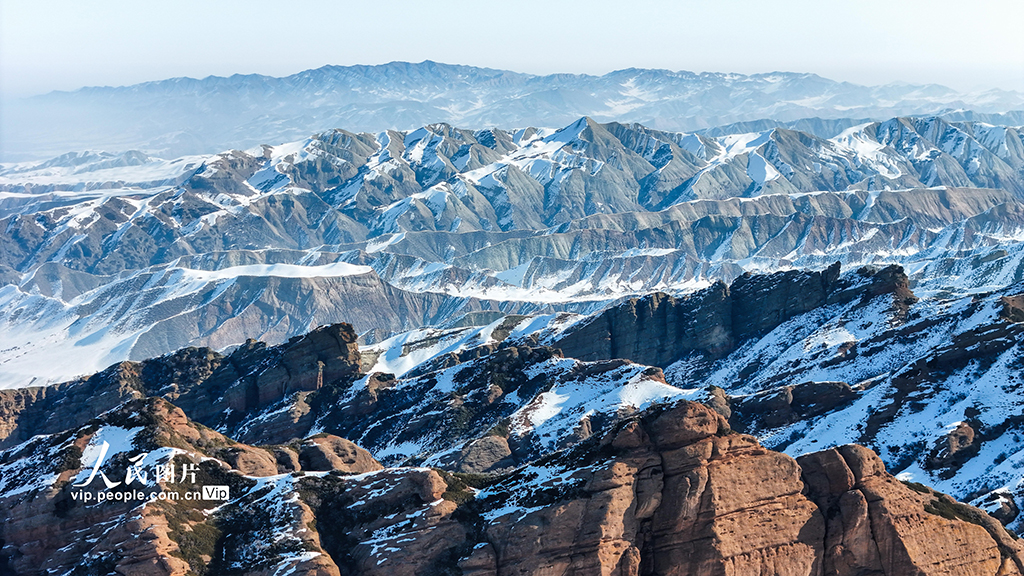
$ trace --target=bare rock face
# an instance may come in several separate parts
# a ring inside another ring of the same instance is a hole
[[[866,266],[857,269],[854,276],[840,280],[828,298],[826,303],[850,302],[860,298],[870,298],[883,295],[891,295],[894,307],[898,310],[906,311],[907,306],[919,300],[911,291],[909,278],[902,267],[898,265],[890,265],[880,269]]]
[[[586,360],[625,358],[639,363],[664,367],[688,353],[695,352],[719,357],[729,352],[743,339],[769,330],[795,316],[825,304],[839,286],[840,264],[836,263],[821,272],[788,271],[765,275],[744,274],[728,285],[720,281],[708,288],[685,298],[676,298],[659,292],[639,299],[631,299],[608,310],[563,336],[556,343],[566,356]]]
[[[748,272],[736,279],[729,288],[733,309],[733,320],[732,331],[737,340],[769,330],[796,315],[813,309],[824,304],[837,286],[840,274],[840,264],[836,263],[819,272],[786,271],[768,275],[754,275]]]
[[[944,468],[962,463],[967,457],[971,456],[977,452],[978,447],[975,443],[976,432],[967,422],[960,422],[955,428],[937,442],[926,463],[929,468],[934,469]]]
[[[218,458],[230,465],[234,469],[245,475],[257,477],[271,476],[278,474],[278,467],[276,458],[269,451],[240,444],[217,451]]]
[[[698,349],[714,353],[730,350],[733,344],[731,329],[731,311],[728,285],[717,281],[712,287],[686,298],[679,299],[663,293],[656,293],[640,299],[631,299],[595,317],[584,325],[560,338],[556,344],[566,356],[590,361],[626,358],[642,364],[663,366],[679,358],[684,351]]]
[[[535,510],[500,515],[487,528],[487,540],[495,550],[496,566],[486,566],[487,552],[473,553],[462,566],[469,574],[546,573],[599,574],[691,574],[744,573],[816,574],[820,564],[820,543],[803,535],[823,532],[824,521],[815,504],[801,494],[800,469],[794,460],[760,447],[752,437],[731,433],[724,417],[701,405],[684,402],[674,408],[627,423],[600,441],[603,450],[619,454],[606,463],[563,473],[573,488],[551,486],[550,492],[579,494],[577,498],[559,500]]]
[[[909,286],[909,279],[902,267],[897,265],[890,265],[875,272],[869,270],[864,273],[870,276],[872,280],[869,291],[870,295],[892,294],[897,303],[905,306],[918,301],[917,297],[913,294]]]
[[[792,385],[734,400],[731,405],[736,417],[729,421],[741,430],[748,426],[755,426],[768,428],[781,426],[826,413],[847,404],[856,398],[856,394],[850,385],[844,382],[808,382]],[[741,421],[745,427],[738,426]]]
[[[82,379],[50,387],[0,391],[0,449],[28,439],[38,434],[54,433],[83,425],[95,416],[115,408],[124,402],[145,397],[146,393],[142,378],[142,365],[132,362],[120,362],[98,373]]]
[[[810,495],[828,519],[825,535],[824,574],[941,574],[945,575],[1018,574],[1023,569],[1022,558],[1023,546],[1005,532],[997,521],[979,510],[962,504],[919,485],[906,485],[887,474],[881,461],[872,451],[857,445],[848,445],[798,458]]]
[[[237,564],[248,574],[294,573],[339,576],[339,568],[322,549],[318,532],[309,529],[318,520],[310,506],[295,496],[295,486],[302,477],[300,461],[312,471],[330,471],[335,475],[376,471],[382,468],[365,450],[344,439],[328,436],[309,439],[297,454],[289,447],[258,448],[237,442],[209,428],[190,421],[182,410],[162,398],[134,400],[82,427],[51,436],[39,436],[0,455],[0,574],[71,573],[181,576],[198,573],[218,574]],[[101,470],[113,481],[125,481],[128,459],[142,454],[146,480],[105,489],[99,479],[83,489],[72,485],[86,478],[93,463],[85,461],[84,454],[102,438],[114,438],[123,435],[131,440],[112,446]],[[414,477],[409,488],[428,502],[438,501],[446,486],[434,471]],[[230,503],[181,496],[207,485],[228,485],[233,499]],[[180,475],[176,480],[158,479],[146,458],[171,458]],[[125,496],[100,502],[99,494]],[[284,535],[268,539],[266,535],[275,531]],[[188,465],[195,477],[182,474]],[[83,500],[81,493],[91,494],[91,500]],[[170,456],[163,447],[174,447]]]
[[[57,435],[37,437],[11,452],[4,452],[0,467],[0,515],[5,520],[0,527],[0,539],[4,544],[0,557],[0,566],[15,574],[38,574],[80,567],[85,574],[114,572],[129,575],[185,575],[190,565],[180,554],[179,538],[182,530],[187,531],[197,521],[188,515],[168,514],[167,502],[142,507],[138,500],[110,500],[101,503],[95,499],[102,489],[93,485],[84,489],[75,488],[70,484],[83,481],[86,463],[82,461],[83,451],[101,431],[132,431],[137,452],[153,452],[161,446],[187,447],[197,456],[178,461],[178,466],[188,462],[211,479],[222,480],[229,466],[210,459],[199,462],[216,448],[232,444],[230,440],[213,431],[190,423],[182,411],[162,399],[135,400],[86,426]],[[108,457],[104,471],[115,481],[125,480],[126,453]],[[120,486],[106,494],[161,489],[150,475],[148,482]],[[90,494],[95,498],[88,502],[72,497],[73,492]],[[16,456],[27,451],[33,456],[19,460]],[[60,455],[55,463],[46,457],[54,454]]]
[[[295,337],[280,346],[268,349],[262,342],[249,341],[226,358],[220,369],[212,373],[204,383],[173,399],[196,421],[211,423],[221,418],[226,409],[240,415],[270,406],[293,394],[316,390],[324,384],[353,376],[359,372],[359,356],[356,333],[350,324],[341,323],[320,327],[303,336]],[[297,419],[302,414],[295,414],[292,419]]]
[[[720,281],[706,289],[681,299],[658,292],[639,299],[630,299],[605,311],[559,337],[555,344],[568,357],[590,360],[624,358],[639,363],[664,367],[688,354],[695,353],[718,359],[732,351],[743,340],[769,331],[796,316],[826,304],[889,295],[895,308],[904,312],[917,299],[909,288],[909,280],[902,267],[891,265],[880,270],[864,267],[848,278],[840,278],[840,266],[838,262],[821,271],[787,271],[761,275],[746,273],[738,277],[728,286]]]
[[[379,470],[383,468],[367,451],[348,440],[331,435],[324,435],[306,440],[301,447],[298,457],[302,470],[313,471],[326,471],[337,470],[341,472],[357,474]]]
[[[389,469],[353,477],[328,476],[304,479],[302,493],[317,517],[317,530],[324,549],[346,575],[409,576],[446,573],[443,568],[452,563],[452,553],[465,543],[467,528],[453,517],[457,504],[443,497],[448,486],[436,471],[427,469]]]
[[[731,433],[723,417],[704,406],[684,402],[662,412],[654,411],[622,425],[589,448],[611,457],[595,461],[578,447],[543,465],[522,470],[511,478],[487,489],[483,495],[485,534],[459,562],[463,573],[476,576],[510,574],[599,574],[618,575],[763,574],[854,576],[1019,574],[1023,547],[987,514],[924,488],[905,485],[886,473],[881,460],[869,449],[852,445],[804,456],[799,461],[761,447],[752,437]]]
[[[477,473],[490,472],[507,468],[514,464],[511,458],[512,452],[506,438],[500,436],[490,435],[471,442],[461,450],[453,468],[459,472],[470,473]]]
[[[1000,297],[1000,302],[1002,307],[1000,316],[1008,321],[1017,323],[1024,322],[1024,294]]]
[[[260,405],[267,405],[294,391],[311,391],[321,387],[324,382],[331,382],[359,372],[359,354],[356,335],[350,324],[334,324],[320,327],[303,336],[293,338],[284,346],[281,361],[257,377],[258,396]]]

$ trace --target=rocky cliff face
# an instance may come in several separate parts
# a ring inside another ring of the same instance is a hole
[[[1024,549],[1018,539],[1006,533],[995,519],[980,511],[956,502],[949,497],[917,484],[903,484],[885,473],[884,467],[874,452],[857,445],[846,446],[806,455],[798,459],[808,496],[814,500],[826,519],[823,562],[823,574],[1015,574],[1024,571],[1021,553]]]
[[[517,498],[520,507],[486,512],[485,540],[462,565],[471,574],[541,573],[596,574],[832,574],[836,575],[895,574],[1017,574],[1021,569],[1023,546],[989,516],[920,487],[907,486],[886,473],[881,461],[870,450],[854,445],[808,455],[797,461],[762,448],[751,437],[732,433],[721,416],[700,405],[685,403],[626,422],[587,449],[607,455],[589,467],[573,467],[570,462],[595,457],[575,451],[522,472],[484,491],[483,501],[495,504],[528,485],[527,494]]]
[[[556,344],[568,356],[588,360],[625,358],[644,364],[666,366],[690,353],[699,353],[714,357],[724,356],[743,340],[771,330],[789,319],[833,301],[898,291],[901,299],[914,298],[907,287],[907,277],[900,267],[891,267],[877,273],[864,269],[863,276],[874,275],[868,289],[851,282],[840,283],[840,264],[836,263],[819,272],[789,271],[766,275],[743,274],[729,285],[719,282],[684,299],[658,293],[639,299],[631,299],[604,312],[568,331],[556,340]]]
[[[210,349],[187,348],[165,356],[141,362],[121,362],[96,375],[53,387],[0,391],[0,446],[8,446],[38,434],[54,433],[78,426],[128,400],[157,396],[172,400],[197,421],[213,425],[233,416],[236,422],[250,413],[254,414],[288,396],[315,391],[325,383],[350,382],[359,372],[359,355],[355,332],[348,323],[322,327],[277,347],[267,347],[265,343],[250,340],[226,357]],[[289,439],[302,435],[282,433],[276,436]]]
[[[588,440],[503,476],[460,475],[429,468],[382,468],[364,451],[337,437],[316,437],[288,446],[255,449],[191,423],[181,410],[162,400],[136,401],[63,436],[35,440],[0,455],[2,566],[10,574],[46,573],[179,575],[194,574],[422,575],[452,573],[482,575],[603,574],[613,575],[762,574],[860,576],[944,575],[1003,576],[1021,574],[1024,547],[987,514],[918,485],[907,485],[891,477],[872,451],[852,444],[794,459],[762,448],[752,437],[732,432],[720,414],[690,401],[649,410],[600,431]],[[111,461],[122,467],[140,451],[180,463],[198,463],[198,481],[151,484],[149,489],[171,494],[206,482],[229,485],[233,498],[225,504],[166,499],[137,503],[83,503],[70,498],[70,483],[89,474],[80,454],[124,430],[134,440],[116,449]],[[26,450],[68,455],[53,474],[46,458],[26,459]]]

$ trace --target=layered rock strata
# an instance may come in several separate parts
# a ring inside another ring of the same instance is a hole
[[[903,483],[888,474],[874,452],[853,444],[793,459],[761,447],[753,437],[734,433],[720,414],[692,401],[654,408],[619,423],[568,449],[504,476],[459,475],[427,468],[383,468],[360,448],[343,439],[325,435],[287,446],[259,448],[243,445],[188,420],[182,411],[161,398],[131,402],[82,428],[54,437],[40,437],[6,452],[0,457],[2,565],[6,573],[39,575],[49,573],[182,575],[193,574],[419,575],[461,573],[473,576],[603,574],[611,576],[780,574],[799,576],[1020,575],[1024,547],[987,514],[920,485]],[[154,487],[165,492],[193,489],[200,484],[230,485],[233,498],[227,503],[176,501],[82,503],[70,497],[72,481],[81,480],[88,466],[80,454],[115,429],[135,438],[111,459],[122,471],[136,451],[158,454],[167,446],[178,464],[195,463],[198,478],[183,485],[161,482]],[[45,474],[53,464],[39,455],[54,453],[62,463],[53,477]]]
[[[716,359],[728,354],[743,340],[768,331],[794,317],[829,303],[843,302],[892,293],[895,305],[904,306],[917,300],[909,288],[909,281],[902,267],[893,265],[877,270],[866,267],[858,270],[855,278],[840,280],[840,264],[836,262],[822,271],[787,271],[764,275],[743,274],[729,285],[719,281],[708,288],[683,298],[657,293],[637,299],[630,299],[601,313],[558,338],[556,344],[567,356],[587,360],[623,358],[644,364],[665,367],[689,353],[699,353]]]

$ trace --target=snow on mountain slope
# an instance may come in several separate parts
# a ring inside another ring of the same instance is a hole
[[[1024,189],[1015,167],[1024,166],[1024,141],[1016,127],[907,117],[858,125],[829,140],[779,127],[712,138],[581,118],[560,129],[468,130],[435,123],[407,133],[356,134],[337,129],[284,144],[166,162],[142,155],[78,154],[40,163],[5,166],[0,184],[0,278],[5,284],[2,316],[9,328],[0,357],[11,375],[5,385],[63,378],[119,360],[157,355],[197,342],[224,349],[254,335],[276,343],[321,323],[346,319],[339,309],[370,310],[354,322],[371,342],[411,328],[440,327],[478,309],[535,314],[591,313],[619,299],[659,290],[681,295],[751,271],[900,262],[927,294],[969,293],[994,289],[1021,278],[1024,210],[1017,199]],[[397,296],[406,308],[390,313],[382,303]],[[33,362],[53,367],[52,374],[31,374]],[[67,341],[83,354],[57,355]]]
[[[662,382],[659,373],[641,365],[631,364],[586,380],[558,383],[509,416],[511,433],[519,435],[530,433],[536,436],[536,441],[549,450],[556,449],[569,431],[576,431],[583,427],[589,427],[589,420],[601,416],[641,411],[654,404],[669,403],[682,399],[701,399],[706,395],[700,388],[682,389]],[[539,365],[532,371],[557,370],[554,366]],[[551,362],[572,363],[565,359]]]
[[[297,367],[319,357],[350,366],[314,387],[292,391],[271,378],[258,384],[269,396],[236,409],[201,413],[203,423],[245,441],[276,443],[295,435],[326,433],[351,438],[388,464],[424,464],[465,472],[502,472],[578,442],[647,407],[687,399],[705,402],[729,417],[734,428],[757,435],[763,443],[795,456],[853,441],[877,449],[889,469],[909,481],[924,482],[991,508],[1017,500],[1024,479],[1017,467],[1024,451],[1019,439],[1021,346],[1024,315],[1024,282],[1013,283],[994,292],[957,296],[930,294],[915,302],[900,269],[840,271],[834,266],[830,273],[792,272],[737,279],[729,288],[718,283],[695,297],[675,302],[663,295],[620,304],[616,316],[504,314],[497,310],[470,314],[442,329],[416,329],[361,347],[360,356],[310,348],[314,334],[273,349],[250,341],[227,360],[209,351],[186,350],[138,365],[116,368],[73,386],[118,387],[121,379],[142,373],[139,390],[164,389],[160,375],[182,362],[208,383],[177,380],[176,400],[192,409],[209,404],[202,395],[237,396],[249,377],[275,374],[290,381],[293,372],[276,364]],[[690,323],[698,325],[696,335],[724,328],[732,335],[706,349],[684,352],[664,370],[628,361],[629,353],[664,348],[657,323],[665,319],[642,302],[689,307],[675,328],[681,342]],[[577,359],[564,335],[596,325],[607,325],[610,340],[620,339],[628,359]],[[336,339],[319,329],[320,344],[334,351]],[[644,350],[627,345],[633,335]],[[349,343],[356,339],[351,327],[346,327]]]
[[[892,85],[869,87],[833,81],[808,74],[782,72],[748,75],[636,69],[617,70],[602,76],[557,74],[541,76],[424,61],[416,64],[397,62],[376,66],[327,66],[281,78],[251,75],[197,79],[179,78],[118,88],[98,87],[49,94],[7,103],[4,109],[4,160],[27,160],[79,149],[138,149],[161,156],[212,153],[233,146],[244,148],[266,142],[294,139],[331,126],[346,126],[359,131],[410,130],[438,120],[482,129],[490,126],[564,125],[581,116],[646,124],[673,131],[708,128],[708,118],[721,124],[770,118],[783,122],[804,118],[887,118],[895,115],[928,114],[965,106],[981,112],[1004,112],[1022,108],[1024,95],[1002,91],[962,94],[941,86]]]
[[[206,156],[187,156],[169,160],[151,157],[138,151],[131,151],[120,154],[91,152],[69,153],[46,161],[0,164],[0,186],[19,185],[37,190],[42,187],[70,186],[82,189],[114,182],[120,182],[129,185],[152,187],[155,183],[179,183],[203,162]]]
[[[349,415],[367,397],[369,383],[380,384],[372,374],[357,381],[334,403],[332,411],[319,414],[313,429],[344,433],[383,462],[453,467],[473,471],[473,465],[499,470],[518,461],[553,451],[589,436],[592,422],[595,428],[658,403],[705,397],[704,390],[680,388],[666,384],[660,370],[625,362],[587,362],[559,357],[552,349],[534,348],[507,340],[507,345],[448,367],[428,360],[420,364],[418,373],[387,382],[387,392],[376,392],[381,403],[373,423]],[[476,444],[494,427],[501,428],[499,444],[515,446],[520,456],[472,463]],[[265,411],[269,415],[289,405],[288,400]],[[242,433],[251,432],[243,424]]]
[[[281,264],[238,266],[209,271],[172,267],[147,269],[64,301],[58,297],[45,295],[37,289],[27,293],[10,284],[0,289],[0,349],[4,350],[4,358],[0,362],[0,388],[61,382],[82,374],[98,371],[111,364],[128,358],[150,356],[144,341],[155,337],[161,349],[169,344],[177,347],[192,342],[215,342],[218,331],[231,329],[231,323],[204,318],[204,306],[232,305],[240,295],[244,308],[256,304],[268,285],[283,283],[318,285],[318,279],[336,279],[373,273],[371,268],[338,263],[315,266],[298,266]],[[284,309],[278,312],[278,324],[264,327],[261,331],[270,336],[287,322],[288,314]],[[307,311],[306,329],[317,325],[317,309]],[[235,314],[235,323],[257,327],[244,321],[245,311]],[[238,336],[229,336],[227,342],[232,342]],[[190,326],[188,320],[199,321]]]
[[[734,425],[758,436],[764,444],[794,456],[847,443],[861,443],[877,451],[894,474],[981,503],[992,491],[1020,495],[1024,478],[1018,470],[1024,451],[1019,439],[1019,420],[1023,401],[1020,390],[1022,324],[1009,318],[1024,285],[1018,282],[995,291],[957,298],[927,297],[903,310],[886,297],[828,305],[790,319],[769,332],[746,341],[723,358],[709,361],[694,354],[665,369],[666,381],[679,388],[706,386],[721,387],[730,397]],[[954,432],[969,427],[969,441],[943,451]],[[845,391],[820,385],[812,397],[799,391],[803,388],[836,381],[850,385]]]
[[[431,362],[443,355],[455,354],[481,346],[498,343],[507,339],[513,341],[532,336],[543,342],[548,342],[586,316],[578,314],[561,313],[555,314],[526,316],[522,315],[502,316],[486,325],[436,329],[428,328],[404,332],[376,343],[361,347],[362,362],[367,372],[386,372],[401,377],[413,369]]]

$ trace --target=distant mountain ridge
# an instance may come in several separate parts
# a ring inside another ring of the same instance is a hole
[[[871,87],[830,80],[813,74],[778,72],[750,75],[640,69],[619,70],[600,76],[577,74],[536,75],[427,61],[419,63],[397,62],[371,66],[326,66],[279,78],[254,74],[199,79],[177,78],[122,87],[89,87],[70,92],[57,92],[5,104],[0,161],[36,159],[88,148],[111,150],[139,149],[159,156],[170,157],[293,140],[335,126],[357,131],[406,130],[441,121],[477,129],[499,126],[562,126],[584,115],[603,121],[638,122],[659,130],[690,131],[768,118],[780,123],[815,117],[823,119],[858,118],[878,120],[900,115],[933,114],[946,110],[968,109],[985,114],[1024,109],[1024,94],[999,90],[963,95],[943,86],[898,84]]]

